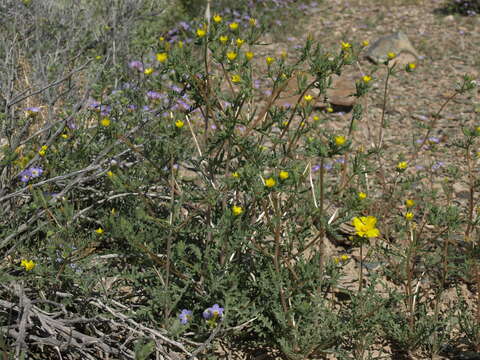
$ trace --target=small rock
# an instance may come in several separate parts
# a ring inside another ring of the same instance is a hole
[[[419,59],[419,54],[414,48],[406,34],[401,31],[383,37],[374,42],[368,49],[366,54],[366,58],[377,64],[385,62],[388,59],[387,54],[391,52],[395,53],[397,57],[401,54],[406,53],[410,54],[416,58],[414,59]]]
[[[343,106],[350,107],[355,104],[357,99],[354,95],[356,92],[355,77],[351,74],[347,74],[343,73],[339,76],[335,75],[332,76],[332,83],[331,88],[327,89],[326,94],[327,100],[330,104],[338,106]]]
[[[454,16],[453,15],[449,15],[443,18],[445,19],[442,19],[446,22],[450,22],[455,20]]]

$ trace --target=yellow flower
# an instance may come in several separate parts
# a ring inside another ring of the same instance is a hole
[[[117,209],[113,208],[111,210],[111,215],[115,216],[116,214],[116,210]]]
[[[369,45],[369,41],[367,40],[365,40],[362,42],[362,46],[365,47]]]
[[[415,201],[411,199],[407,199],[405,202],[406,207],[409,208],[413,207],[415,205]]]
[[[345,51],[351,48],[353,46],[349,43],[347,42],[343,42],[342,40],[341,45],[343,50]]]
[[[111,178],[112,177],[114,176],[114,173],[111,171],[107,171],[106,175]]]
[[[184,43],[182,42],[184,41],[179,41],[177,44],[179,48],[183,48]]]
[[[389,52],[387,55],[388,59],[391,60],[395,58],[396,56],[397,55],[393,52]]]
[[[38,150],[38,154],[41,156],[45,156],[46,155],[46,151],[48,148],[48,146],[47,145],[43,145],[39,151]]]
[[[307,102],[309,102],[313,100],[313,96],[309,94],[308,94],[304,96],[304,100]]]
[[[267,65],[271,65],[275,60],[275,58],[268,56],[267,58],[266,56],[266,61]]]
[[[271,178],[266,179],[265,182],[265,186],[269,188],[273,188],[276,184],[276,183],[275,179],[274,179],[270,177]]]
[[[287,58],[288,54],[287,51],[283,50],[280,55],[283,59]]]
[[[341,146],[345,144],[346,142],[346,137],[342,135],[338,136],[337,135],[334,139],[337,146]]]
[[[160,42],[163,42],[165,40],[163,36],[160,36],[159,39]]]
[[[355,228],[356,234],[361,237],[367,238],[371,238],[378,237],[380,234],[379,230],[375,227],[377,220],[374,216],[369,216],[365,217],[363,216],[361,217],[355,217],[353,220],[353,224]]]
[[[406,212],[405,215],[404,214],[406,220],[409,221],[413,220],[414,216],[415,215],[411,212]]]
[[[108,117],[104,117],[106,118],[101,119],[100,124],[104,127],[106,127],[110,126],[111,122],[109,118]]]
[[[144,74],[147,75],[151,75],[153,73],[154,69],[152,68],[147,68],[144,70]]]
[[[240,178],[240,174],[236,171],[234,172],[230,175],[234,178]]]
[[[219,41],[223,43],[223,44],[227,44],[226,43],[228,40],[228,36],[220,36],[219,39]]]
[[[61,134],[61,137],[64,139],[68,139],[69,137],[69,135],[65,133]]]
[[[238,75],[234,75],[231,77],[231,81],[234,83],[239,83],[241,81],[241,77]]]
[[[361,200],[365,199],[367,198],[367,194],[363,192],[359,192],[358,194],[358,198]]]
[[[330,106],[326,108],[326,111],[329,113],[331,113],[335,110]]]
[[[237,53],[233,52],[227,52],[227,54],[226,54],[228,59],[231,61],[235,60],[237,56]]]
[[[400,170],[404,170],[408,167],[408,163],[406,161],[402,161],[397,164],[397,169]]]
[[[315,115],[314,117],[313,115],[313,120],[315,121],[319,121],[320,120],[319,116]]]
[[[234,205],[233,207],[232,205],[232,212],[234,216],[238,216],[242,214],[243,212],[243,208],[239,206]]]
[[[250,51],[247,51],[245,54],[245,56],[247,60],[251,60],[254,56],[254,53]]]
[[[229,26],[230,30],[234,31],[237,30],[239,25],[237,24],[239,23],[233,22],[229,24]]]
[[[157,61],[161,62],[161,63],[165,62],[168,58],[168,54],[166,53],[158,53],[156,56]]]
[[[372,77],[367,75],[364,75],[362,78],[363,82],[365,83],[369,83],[372,79]]]
[[[279,176],[279,177],[281,180],[285,180],[289,178],[289,173],[286,171],[282,171],[284,170],[280,171]]]
[[[339,265],[341,261],[342,262],[346,262],[349,258],[347,254],[346,256],[345,254],[338,257],[334,257],[333,260],[336,265]]]
[[[239,48],[240,47],[244,44],[245,40],[238,38],[236,40],[236,44]]]
[[[408,66],[410,70],[414,70],[416,68],[416,64],[414,63],[409,63]]]
[[[184,126],[184,122],[182,120],[178,120],[175,122],[175,126],[180,129]]]
[[[203,29],[200,28],[196,30],[196,35],[200,38],[205,37],[206,33],[206,31],[207,30]]]
[[[21,261],[21,267],[22,267],[27,271],[31,271],[36,265],[34,261],[33,260],[29,260],[23,259]]]
[[[100,227],[94,231],[98,234],[103,234],[104,232],[104,230]]]
[[[102,56],[100,55],[98,55],[94,58],[97,60],[101,60],[102,58]]]
[[[213,21],[216,23],[220,23],[222,21],[222,17],[221,16],[217,14],[218,15],[214,15],[213,17]]]
[[[251,26],[255,26],[256,24],[256,20],[255,18],[251,18],[249,19],[249,23]]]

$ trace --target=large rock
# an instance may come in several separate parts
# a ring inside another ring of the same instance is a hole
[[[332,75],[332,83],[326,92],[326,96],[319,96],[317,89],[313,89],[308,93],[314,95],[315,101],[314,103],[316,107],[325,107],[329,105],[344,107],[352,107],[355,103],[357,99],[354,95],[356,93],[355,76],[350,70],[339,75]],[[296,76],[293,76],[288,82],[285,88],[281,93],[276,102],[276,106],[293,106],[298,101],[300,90],[299,90]],[[313,77],[306,73],[302,73],[301,75],[306,77],[308,83],[312,81]]]
[[[382,37],[373,43],[368,49],[366,54],[366,58],[377,64],[385,62],[388,58],[388,53],[392,52],[397,55],[396,62],[398,63],[405,64],[414,61],[419,58],[419,54],[413,46],[406,34],[401,31],[399,31],[392,34]]]

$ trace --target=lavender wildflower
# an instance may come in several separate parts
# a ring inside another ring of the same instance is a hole
[[[135,60],[136,61],[131,61],[128,65],[131,69],[135,69],[139,71],[143,71],[144,69],[143,63],[141,61]]]
[[[155,91],[149,91],[147,92],[147,96],[149,99],[156,100],[161,99],[163,96],[164,95],[160,93]]]
[[[27,183],[30,180],[41,176],[43,172],[43,169],[39,167],[31,167],[28,169],[26,169],[19,174],[20,178],[20,179],[23,183]]]
[[[39,111],[40,113],[40,108],[38,107],[29,107],[25,109],[25,115],[28,117],[32,117],[36,116]]]
[[[40,176],[43,172],[43,169],[39,167],[31,167],[30,170],[30,174],[32,178],[36,178]]]
[[[206,309],[203,313],[203,315],[204,319],[208,320],[212,319],[215,320],[222,317],[223,315],[224,308],[221,307],[217,304],[215,304],[211,307]]]
[[[188,323],[189,319],[190,321],[192,316],[192,312],[191,310],[183,309],[179,315],[180,322],[184,325]]]
[[[23,171],[19,174],[21,182],[26,183],[30,180],[31,176],[30,170],[28,169]]]

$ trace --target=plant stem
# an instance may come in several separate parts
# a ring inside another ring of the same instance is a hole
[[[379,152],[381,148],[383,140],[383,130],[385,127],[385,117],[387,101],[387,96],[389,79],[391,74],[393,70],[393,66],[392,68],[387,67],[387,76],[385,82],[382,110],[381,122],[378,141],[377,148]]]
[[[363,244],[361,241],[360,246],[360,259],[359,278],[359,286],[358,290],[359,294],[362,290],[363,286]]]

